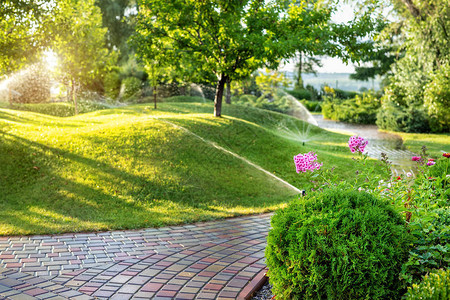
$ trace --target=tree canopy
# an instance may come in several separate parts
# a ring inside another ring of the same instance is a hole
[[[398,129],[402,130],[426,132],[430,130],[435,131],[450,131],[450,100],[448,96],[450,92],[447,75],[450,69],[450,3],[446,0],[429,0],[425,1],[411,0],[392,0],[398,13],[403,33],[406,38],[404,45],[405,51],[404,57],[397,61],[392,66],[393,75],[386,89],[383,104],[383,111],[387,114],[397,114],[412,124],[422,124],[411,129]],[[380,120],[389,118],[382,114]]]
[[[75,91],[77,87],[86,86],[91,86],[102,79],[102,72],[108,65],[109,58],[108,51],[105,46],[105,40],[106,28],[102,27],[101,13],[99,8],[94,5],[94,0],[64,0],[58,2],[58,12],[56,20],[59,30],[56,35],[52,45],[57,53],[61,61],[60,66],[60,77],[63,81],[70,89],[70,99],[73,100]]]
[[[0,75],[11,72],[19,68],[27,61],[33,60],[38,52],[42,50],[50,41],[51,14],[54,10],[55,6],[53,2],[42,0],[29,1],[25,0],[2,0],[0,7]]]
[[[189,0],[175,0],[171,1],[155,0],[141,0],[136,34],[133,38],[137,46],[137,53],[147,62],[158,61],[161,65],[168,64],[176,67],[182,73],[187,62],[198,71],[214,73],[217,84],[214,115],[220,116],[224,85],[228,81],[244,78],[262,66],[276,68],[281,59],[293,57],[298,50],[308,54],[324,54],[343,57],[344,59],[355,58],[361,49],[367,48],[367,43],[357,38],[367,36],[374,28],[373,22],[368,18],[362,18],[357,22],[347,25],[330,24],[330,17],[334,6],[325,5],[320,1],[290,1],[282,0],[274,1],[252,0],[207,0],[203,1]]]

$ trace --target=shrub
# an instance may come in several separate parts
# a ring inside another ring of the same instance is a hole
[[[380,107],[380,102],[373,93],[364,93],[362,97],[357,95],[355,98],[345,100],[341,100],[334,97],[325,97],[325,101],[322,105],[322,110],[324,117],[332,120],[360,124],[375,124],[378,110]]]
[[[277,212],[272,219],[272,229],[269,234],[266,255],[270,280],[273,285],[273,290],[278,299],[363,299],[398,298],[401,294],[401,284],[399,278],[402,263],[407,259],[409,238],[402,219],[387,202],[380,201],[369,193],[339,190],[333,188],[320,193],[314,193],[305,200],[296,200],[285,209]]]
[[[313,86],[308,84],[307,86],[306,84],[306,90],[308,90],[311,94],[311,101],[320,101],[321,99],[321,95],[320,95],[318,90],[313,87]]]
[[[334,89],[335,95],[337,98],[342,99],[349,99],[357,97],[355,96],[360,96],[360,94],[359,92],[347,91],[339,89],[335,88],[337,89]]]
[[[273,99],[269,99],[264,96],[258,97],[251,95],[241,95],[243,96],[233,98],[232,102],[242,105],[255,107],[282,113],[286,113],[290,110],[291,106],[291,101],[287,97],[279,95],[275,95]]]
[[[311,112],[321,112],[322,110],[322,106],[321,108],[322,102],[318,101],[300,100],[300,101],[305,107],[307,109]]]
[[[121,86],[120,75],[117,70],[113,70],[110,72],[108,72],[105,76],[104,82],[105,96],[112,99],[116,99],[119,95]]]
[[[448,205],[450,202],[450,190],[448,187],[450,181],[448,177],[447,178],[449,158],[444,158],[438,159],[434,165],[427,165],[428,161],[427,155],[424,149],[418,162],[419,166],[416,177],[410,182],[401,183],[402,179],[395,183],[391,183],[391,192],[384,194],[386,198],[397,206],[399,211],[404,212],[408,225],[408,229],[413,237],[409,258],[402,268],[401,278],[405,280],[408,284],[416,283],[426,274],[435,269],[450,267],[450,208]]]
[[[390,102],[388,102],[383,104],[382,108],[378,111],[376,123],[380,129],[396,131],[408,132],[412,133],[429,132],[430,129],[428,119],[426,113],[423,108],[415,106],[407,107],[399,106]]]
[[[202,103],[206,102],[210,102],[210,100],[202,97],[194,96],[173,96],[171,97],[165,98],[164,97],[163,102],[202,102]]]
[[[419,284],[416,284],[408,288],[408,291],[404,298],[407,300],[415,300],[419,299],[428,300],[445,300],[450,299],[450,269],[445,270],[441,269],[433,272],[424,277],[423,281]]]
[[[135,77],[128,77],[124,79],[123,78],[122,83],[121,91],[120,93],[122,98],[127,99],[137,95],[140,90],[141,90],[142,84],[141,80]]]
[[[431,80],[425,87],[424,98],[424,103],[427,109],[428,114],[430,117],[431,130],[437,132],[450,132],[450,64],[443,65],[438,72],[432,75]]]
[[[312,98],[312,93],[310,90],[304,89],[296,89],[292,90],[287,90],[285,91],[294,97],[299,100],[305,99],[306,100],[311,100]]]

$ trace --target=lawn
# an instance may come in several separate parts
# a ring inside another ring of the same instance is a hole
[[[309,183],[305,176],[296,173],[292,157],[299,153],[315,151],[326,167],[334,167],[345,178],[354,174],[352,155],[347,146],[348,136],[325,131],[288,116],[263,110],[232,105],[224,108],[223,118],[212,117],[212,103],[160,103],[156,111],[151,104],[107,109],[65,118],[24,111],[0,109],[0,163],[2,167],[0,171],[0,235],[36,234],[150,227],[190,223],[240,215],[272,211],[285,205],[297,193],[285,185],[241,160],[216,148],[205,140],[211,141],[249,160],[301,189],[308,187]],[[198,136],[185,131],[174,125],[182,126]]]
[[[410,133],[396,132],[394,133],[402,137],[404,144],[407,148],[409,150],[416,153],[420,153],[423,145],[427,147],[429,154],[435,157],[441,157],[443,152],[450,152],[450,134],[446,134],[416,133]]]

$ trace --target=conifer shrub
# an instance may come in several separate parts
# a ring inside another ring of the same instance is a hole
[[[450,299],[450,269],[445,270],[440,268],[439,270],[435,270],[429,274],[425,276],[423,280],[419,284],[415,284],[411,287],[408,288],[408,292],[405,296],[405,300],[416,300],[420,299],[425,300],[445,300]]]
[[[294,201],[285,209],[278,211],[272,219],[272,228],[269,234],[266,255],[270,281],[273,285],[273,291],[277,299],[390,299],[399,298],[404,292],[399,276],[402,265],[408,258],[408,246],[410,239],[401,216],[387,203],[365,192],[347,191],[332,188],[322,192],[316,192],[304,198]]]

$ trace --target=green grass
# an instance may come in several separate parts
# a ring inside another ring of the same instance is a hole
[[[224,118],[213,118],[211,103],[159,103],[157,111],[149,104],[97,111],[72,117],[62,118],[30,112],[0,109],[0,217],[0,235],[33,234],[150,227],[179,224],[271,211],[284,206],[296,193],[271,177],[240,160],[215,148],[204,141],[172,125],[166,121],[182,126],[196,134],[244,157],[300,188],[308,187],[308,181],[304,176],[296,174],[292,159],[294,155],[315,150],[327,167],[335,166],[344,178],[354,174],[353,161],[347,147],[348,136],[327,132],[285,115],[258,109],[233,105],[224,107]]]
[[[197,102],[201,103],[210,102],[211,100],[204,98],[196,96],[173,96],[171,97],[170,97],[162,99],[162,102],[183,102],[188,103],[193,102]]]
[[[0,105],[0,108],[8,108],[16,110],[28,111],[43,114],[60,117],[67,117],[75,115],[75,109],[73,103],[64,102],[46,103],[17,103],[10,105],[7,103],[3,102],[3,105]],[[78,101],[78,109],[79,113],[85,113],[99,110],[108,108],[107,106],[98,102],[88,101],[80,100],[82,101]]]
[[[420,153],[423,145],[427,147],[429,154],[435,157],[441,157],[443,152],[450,152],[450,134],[446,134],[416,133],[391,132],[402,137],[404,144],[408,150],[416,153]]]

